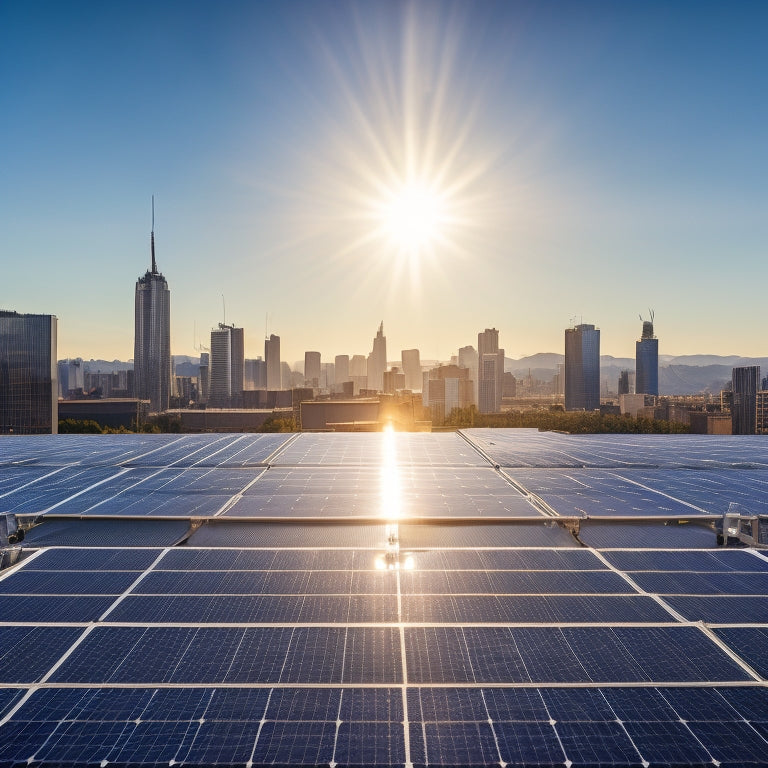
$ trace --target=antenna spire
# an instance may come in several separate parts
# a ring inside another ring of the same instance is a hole
[[[151,259],[152,263],[151,270],[152,274],[157,274],[157,269],[155,253],[154,230],[154,195],[152,195],[152,218],[151,241]]]

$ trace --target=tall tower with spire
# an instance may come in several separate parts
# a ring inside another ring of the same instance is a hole
[[[379,391],[383,391],[383,377],[387,367],[386,338],[383,331],[383,320],[380,325],[376,336],[373,341],[373,347],[371,352],[368,357],[367,366],[367,388]]]
[[[152,202],[151,255],[151,269],[137,280],[135,288],[135,325],[134,372],[137,398],[150,400],[150,408],[154,413],[169,409],[171,370],[170,335],[170,293],[166,279],[157,269],[154,235],[154,196]]]

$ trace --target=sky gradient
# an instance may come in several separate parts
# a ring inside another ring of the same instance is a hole
[[[423,358],[448,358],[486,327],[497,327],[508,357],[563,349],[563,330],[575,318],[602,328],[602,353],[631,357],[641,328],[638,315],[654,308],[661,354],[768,354],[762,317],[768,265],[768,189],[766,3],[660,2],[228,2],[39,3],[15,1],[0,6],[0,136],[3,153],[0,174],[0,307],[59,316],[59,357],[132,358],[134,284],[149,265],[150,196],[155,195],[157,260],[171,288],[172,353],[193,354],[222,316],[246,329],[246,356],[262,355],[265,329],[281,336],[283,359],[293,362],[311,348],[328,361],[336,354],[367,354],[382,319],[391,360],[404,348],[419,347]],[[411,174],[438,188],[446,205],[439,238],[417,254],[405,252],[381,231],[380,204]]]

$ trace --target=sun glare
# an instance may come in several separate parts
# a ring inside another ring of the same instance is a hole
[[[447,212],[443,197],[434,187],[422,182],[403,183],[401,188],[391,190],[381,205],[380,212],[382,232],[395,246],[410,253],[417,253],[420,249],[432,247],[445,233],[444,228],[447,223]]]

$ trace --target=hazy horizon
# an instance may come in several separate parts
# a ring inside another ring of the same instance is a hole
[[[766,267],[768,168],[763,35],[768,9],[764,4],[559,2],[344,2],[291,0],[283,3],[58,4],[49,2],[5,4],[0,25],[0,66],[5,75],[0,104],[9,117],[0,128],[6,155],[0,182],[0,248],[4,255],[0,307],[59,317],[59,356],[126,360],[133,357],[134,282],[149,267],[150,196],[155,194],[157,261],[170,286],[172,354],[191,354],[223,317],[222,294],[228,322],[244,327],[247,357],[263,356],[264,330],[280,335],[282,360],[301,360],[305,350],[318,350],[327,362],[336,354],[367,354],[382,319],[391,360],[415,346],[425,359],[447,359],[486,327],[496,327],[507,356],[516,359],[545,350],[562,350],[564,329],[575,319],[601,327],[602,354],[631,358],[649,307],[655,310],[660,353],[768,356],[758,316]]]

